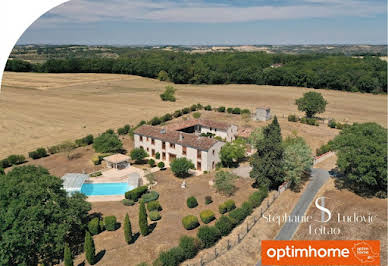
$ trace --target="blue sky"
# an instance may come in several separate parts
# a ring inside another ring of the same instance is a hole
[[[187,45],[196,44],[200,45],[223,44],[231,45],[246,44],[351,44],[355,43],[370,44],[385,44],[387,39],[387,8],[385,0],[294,0],[250,0],[246,1],[218,0],[148,0],[142,1],[120,0],[73,0],[51,10],[35,22],[21,37],[17,44],[36,43],[59,44],[96,44],[119,45],[145,45],[176,44]]]

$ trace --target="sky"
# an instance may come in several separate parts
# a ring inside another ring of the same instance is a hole
[[[271,44],[275,45],[298,44],[387,44],[387,7],[386,0],[240,0],[147,0],[142,1],[130,0],[72,0],[57,7],[42,16],[29,27],[19,40],[17,44],[67,44],[110,45],[212,45]]]

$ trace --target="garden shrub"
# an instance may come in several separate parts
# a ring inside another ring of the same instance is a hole
[[[179,243],[179,247],[183,249],[185,256],[186,259],[189,259],[194,258],[200,249],[201,247],[201,243],[199,239],[193,237],[187,236],[182,236],[180,239]]]
[[[162,101],[168,101],[175,102],[176,100],[175,96],[174,96],[176,89],[174,87],[170,86],[166,86],[165,89],[165,91],[161,94],[160,95],[160,99],[161,97]]]
[[[148,153],[142,148],[135,148],[131,150],[130,155],[131,159],[136,161],[134,162],[138,164],[143,163],[143,162],[146,157],[148,157]]]
[[[132,243],[134,239],[133,237],[132,230],[132,226],[129,218],[128,213],[126,213],[124,221],[124,235],[126,243],[128,244]]]
[[[205,210],[201,212],[200,215],[201,220],[206,224],[207,224],[214,220],[215,218],[214,212],[210,210]]]
[[[148,225],[148,221],[147,214],[145,207],[145,204],[143,200],[140,201],[139,212],[139,226],[141,235],[145,236],[149,234],[150,233],[150,229]]]
[[[202,110],[203,108],[202,104],[198,103],[195,105],[197,106],[197,110]]]
[[[182,113],[184,114],[188,114],[190,111],[191,110],[187,107],[186,107],[182,109]]]
[[[80,147],[81,146],[86,146],[94,143],[94,136],[90,134],[91,135],[88,135],[83,138],[75,140],[75,142],[76,146]],[[56,146],[61,146],[59,145],[58,145]],[[59,147],[60,149],[62,148],[60,147]]]
[[[205,199],[205,204],[207,205],[213,202],[212,197],[210,196],[206,196]]]
[[[182,116],[182,111],[181,110],[177,110],[173,113],[173,117],[175,118],[179,118],[178,117]]]
[[[246,215],[246,210],[245,210],[241,208],[237,208],[233,210],[229,213],[229,215],[230,217],[236,220],[237,223],[239,224],[246,218],[247,214]]]
[[[225,214],[227,211],[226,205],[223,203],[219,205],[219,210],[220,214]]]
[[[182,219],[182,223],[185,229],[190,230],[191,230],[199,226],[199,223],[197,217],[193,215],[187,215]]]
[[[166,114],[161,117],[161,121],[164,122],[172,120],[172,115],[168,113]]]
[[[0,168],[4,168],[3,169],[10,167],[11,165],[8,160],[8,158],[6,158],[0,161]]]
[[[268,193],[267,189],[264,188],[254,192],[250,195],[249,200],[254,208],[258,207],[266,197],[267,197]]]
[[[147,203],[147,207],[148,211],[161,211],[162,209],[161,205],[160,205],[159,201],[155,200],[156,201],[152,201]]]
[[[152,118],[149,123],[154,126],[157,125],[161,124],[161,122],[162,122],[160,118],[155,116],[155,117]]]
[[[319,126],[318,120],[314,118],[303,117],[300,121],[301,123],[315,126]]]
[[[241,210],[242,208],[245,212],[246,216],[250,215],[252,212],[253,208],[253,204],[249,201],[244,201],[241,207]]]
[[[241,113],[241,109],[237,107],[232,110],[232,114],[240,114]]]
[[[93,147],[97,153],[111,153],[117,152],[121,150],[123,145],[121,141],[116,134],[114,134],[113,129],[111,134],[109,130],[108,130],[108,131],[102,134],[94,139]]]
[[[158,261],[159,259],[160,264],[157,265],[166,266],[177,266],[182,262],[185,260],[185,256],[184,251],[182,248],[178,247],[174,247],[167,251],[162,251],[159,255]]]
[[[251,113],[249,109],[242,109],[241,112],[241,114],[250,114]]]
[[[328,143],[321,146],[321,147],[316,149],[316,156],[319,156],[328,152],[332,150],[332,148],[330,144],[331,143]]]
[[[159,162],[157,166],[161,169],[165,168],[165,166],[164,162]]]
[[[122,201],[123,205],[128,206],[132,206],[136,203],[132,200],[130,199],[123,199]]]
[[[126,199],[130,199],[136,202],[143,194],[147,192],[148,188],[145,184],[144,186],[141,186],[134,189],[125,193],[125,197]]]
[[[193,196],[192,196],[188,198],[187,201],[187,206],[190,208],[194,208],[198,206],[198,204],[197,199]]]
[[[100,233],[100,228],[99,223],[100,221],[98,217],[94,217],[96,218],[91,219],[88,224],[88,228],[89,232],[93,235],[98,235],[96,234]]]
[[[114,134],[114,130],[112,129],[107,129],[104,133],[110,134]]]
[[[148,163],[150,166],[150,167],[154,167],[155,165],[155,160],[154,159],[150,159],[149,158]]]
[[[115,216],[108,216],[104,217],[104,224],[107,231],[115,231],[117,228],[117,221]]]
[[[60,150],[59,145],[54,145],[49,147],[48,146],[47,151],[51,154],[55,154],[59,152],[60,152]]]
[[[233,112],[233,108],[229,107],[228,109],[227,107],[227,113],[231,114]]]
[[[22,155],[11,155],[7,157],[9,164],[13,165],[17,165],[21,164],[25,162],[25,157]]]
[[[204,110],[209,111],[213,110],[211,109],[213,108],[209,105],[206,105],[204,108]]]
[[[152,211],[151,212],[150,210],[149,215],[151,221],[156,221],[161,219],[161,217],[160,213],[156,210]]]
[[[298,117],[296,115],[292,114],[290,115],[288,115],[288,121],[293,122],[297,122],[298,121]]]
[[[5,172],[3,168],[0,168],[0,175],[5,175]]]
[[[220,112],[225,112],[226,108],[223,106],[221,106],[217,108],[217,111]]]
[[[218,228],[214,226],[210,226],[204,225],[205,226],[201,226],[198,231],[197,236],[202,242],[204,246],[204,248],[208,248],[212,246],[221,238],[221,234]]]
[[[88,231],[86,231],[84,245],[85,257],[88,263],[91,265],[95,264],[96,260],[95,255],[95,246],[94,241],[92,237]]]
[[[193,116],[195,119],[199,119],[201,117],[201,113],[199,112],[195,112],[194,114],[193,112]]]
[[[142,198],[145,203],[157,200],[159,197],[159,193],[155,191],[151,191],[142,195]]]
[[[160,158],[160,153],[158,152],[156,152],[155,157],[158,161]]]
[[[227,235],[232,231],[234,227],[234,222],[233,224],[232,218],[223,215],[216,221],[215,225],[219,230],[222,236],[226,236]]]
[[[236,208],[235,203],[234,201],[230,199],[219,205],[219,211],[222,215],[223,214],[232,210]]]
[[[105,231],[105,227],[104,222],[101,218],[99,221],[99,226],[100,232],[101,232]]]
[[[29,157],[35,160],[36,159],[37,159],[48,156],[48,154],[45,148],[39,148],[35,150],[36,151],[29,152]]]
[[[334,119],[330,119],[328,123],[328,127],[332,128],[336,128],[336,121]]]

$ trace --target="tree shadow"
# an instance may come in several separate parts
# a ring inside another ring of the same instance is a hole
[[[153,222],[155,223],[151,223],[149,226],[149,234],[151,234],[153,232],[157,225],[157,222]]]
[[[135,233],[132,237],[132,241],[128,244],[132,244],[135,243],[140,236],[140,233],[139,232]]]
[[[82,261],[82,262],[77,265],[79,266],[85,266],[85,261]]]
[[[116,222],[115,227],[115,231],[119,229],[121,227],[121,223],[120,222]]]
[[[105,248],[104,250],[102,250],[96,254],[95,259],[95,264],[97,264],[104,256],[106,252]]]

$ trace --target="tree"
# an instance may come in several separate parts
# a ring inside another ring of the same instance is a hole
[[[300,98],[296,100],[296,105],[298,106],[298,110],[301,111],[305,112],[307,117],[310,118],[314,117],[315,114],[319,113],[323,113],[327,104],[327,102],[320,93],[316,92],[306,92],[308,93],[304,93],[303,97]]]
[[[232,195],[236,188],[234,184],[234,180],[238,178],[237,176],[229,172],[223,171],[218,171],[215,176],[215,180],[214,185],[217,191],[218,192],[228,196]]]
[[[124,221],[124,234],[126,243],[128,244],[132,243],[133,239],[131,224],[128,214],[126,214]]]
[[[387,130],[376,123],[366,123],[358,124],[356,123],[351,126],[342,130],[340,134],[331,142],[330,146],[336,150],[337,158],[337,165],[340,171],[344,174],[346,184],[354,191],[361,194],[386,196],[387,178],[386,168],[387,156]]]
[[[276,188],[284,181],[283,156],[284,150],[282,144],[281,130],[276,115],[271,124],[264,128],[263,131],[264,138],[260,140],[256,143],[257,152],[252,156],[251,161],[252,170],[250,173],[251,178],[255,179],[255,184],[259,186],[263,186],[269,188]]]
[[[260,128],[256,128],[253,130],[248,138],[248,142],[251,146],[255,146],[256,145],[258,141],[262,140],[264,138],[263,133],[263,128],[259,127]]]
[[[64,253],[64,265],[67,266],[73,266],[73,260],[71,251],[68,244],[65,244]]]
[[[145,236],[149,234],[149,228],[148,223],[147,214],[144,202],[143,200],[140,200],[139,213],[139,223],[140,231],[143,236]]]
[[[85,237],[84,247],[85,257],[89,264],[93,265],[96,261],[95,260],[95,246],[94,241],[90,233],[87,230]]]
[[[227,167],[236,167],[241,160],[245,157],[245,143],[239,140],[235,140],[235,141],[231,143],[229,142],[222,146],[220,153],[220,159],[223,165]]]
[[[0,175],[0,243],[0,265],[36,265],[40,263],[50,264],[63,259],[64,251],[64,244],[77,245],[82,242],[83,234],[87,220],[90,203],[86,202],[84,194],[76,193],[69,197],[62,186],[62,180],[52,175],[44,168],[31,165],[16,167],[5,175]]]
[[[158,79],[161,81],[169,81],[168,73],[164,70],[161,70],[158,75]]]
[[[284,162],[285,180],[289,182],[292,188],[296,188],[300,184],[301,176],[305,173],[309,171],[313,164],[313,159],[312,152],[310,148],[306,143],[302,137],[292,136],[294,137],[287,137],[283,144],[284,146]]]
[[[122,143],[116,134],[110,132],[106,132],[95,138],[93,146],[96,152],[103,153],[116,152],[120,151],[122,147]]]
[[[190,169],[195,169],[195,167],[193,163],[189,160],[184,157],[173,160],[172,163],[170,165],[172,172],[176,175],[174,176],[185,178],[183,177],[187,177],[189,173],[188,173]]]
[[[142,163],[147,156],[148,158],[148,155],[146,151],[142,148],[134,148],[130,153],[132,160],[135,160],[135,163]]]
[[[166,86],[165,89],[165,91],[161,94],[160,95],[160,96],[163,101],[168,101],[175,102],[176,100],[176,99],[174,95],[176,90],[174,87],[170,86]]]

